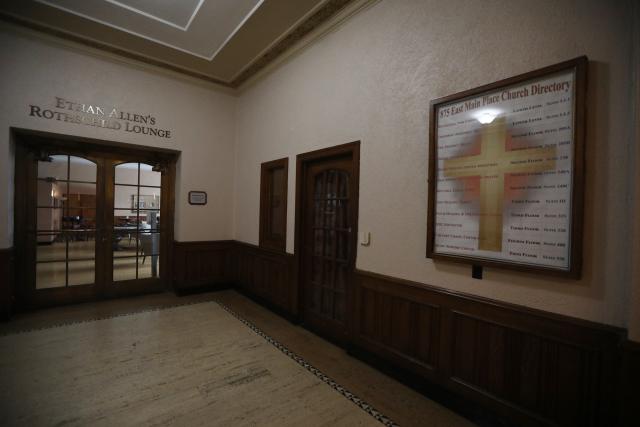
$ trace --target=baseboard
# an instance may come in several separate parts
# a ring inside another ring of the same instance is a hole
[[[268,309],[274,313],[287,320],[291,323],[295,325],[300,325],[300,319],[287,310],[286,310],[275,304],[268,299],[254,293],[244,288],[236,283],[234,286],[234,290],[239,293],[250,299],[260,305]]]
[[[198,294],[202,293],[215,292],[226,290],[235,289],[235,285],[232,283],[211,283],[209,284],[205,284],[194,286],[183,287],[178,286],[174,287],[174,292],[177,296],[181,297],[185,296]]]
[[[638,387],[640,383],[640,343],[628,340],[621,345],[621,352],[620,391],[620,425],[635,425],[638,421]]]
[[[14,299],[14,253],[13,248],[8,248],[4,249],[0,249],[0,320],[10,320],[13,313]]]

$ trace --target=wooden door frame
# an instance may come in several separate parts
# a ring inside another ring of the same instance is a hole
[[[288,185],[289,159],[287,157],[279,159],[261,163],[260,184],[259,230],[259,246],[279,252],[286,252],[286,242],[287,238],[286,227],[286,220],[288,197]],[[272,192],[270,190],[271,185],[270,178],[270,173],[276,169],[284,169],[283,193],[284,231],[281,241],[273,241],[268,234],[271,211],[270,209]]]
[[[347,297],[345,307],[346,314],[345,321],[347,328],[348,341],[352,341],[353,321],[352,310],[354,306],[355,274],[355,265],[357,257],[357,245],[359,197],[360,155],[360,148],[361,142],[357,140],[352,142],[296,155],[296,183],[295,216],[294,263],[295,269],[294,276],[297,280],[297,284],[293,288],[294,294],[292,298],[294,305],[294,313],[299,322],[303,322],[304,302],[302,255],[303,222],[303,212],[305,204],[304,191],[308,168],[310,164],[315,162],[350,156],[353,164],[353,176],[354,200],[352,213],[353,217],[353,227],[352,242],[353,252],[348,274],[347,287]]]
[[[166,186],[166,200],[161,200],[167,219],[168,225],[162,238],[164,250],[160,255],[161,266],[165,266],[161,271],[164,287],[169,287],[173,275],[171,262],[173,246],[175,207],[175,186],[176,164],[180,151],[170,149],[130,144],[98,139],[11,127],[10,132],[11,143],[15,147],[14,202],[14,241],[16,269],[16,283],[26,283],[20,277],[30,268],[29,261],[24,253],[24,244],[19,237],[25,235],[27,228],[27,216],[29,208],[27,197],[29,186],[28,178],[30,165],[26,164],[30,152],[37,152],[43,149],[56,149],[73,152],[75,155],[129,157],[134,155],[142,162],[161,164],[166,168],[163,178],[162,186]],[[18,308],[36,308],[30,300],[32,289],[17,286],[14,290],[17,298]],[[120,293],[105,292],[105,297],[121,296],[148,292],[144,286],[133,286],[132,289],[127,289]],[[78,302],[85,300],[94,300],[97,296],[84,292],[79,297]],[[51,304],[35,304],[39,306],[54,305],[67,302],[61,298],[60,302],[56,298]],[[110,215],[105,211],[105,216]]]

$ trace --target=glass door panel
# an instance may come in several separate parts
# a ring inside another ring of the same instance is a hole
[[[66,286],[66,261],[54,261],[56,262],[36,263],[36,289],[44,289],[62,287],[62,288]]]
[[[309,287],[309,309],[316,312],[325,318],[343,322],[343,309],[345,304],[346,292],[345,286],[349,254],[349,235],[348,220],[349,198],[348,190],[349,182],[349,175],[344,171],[333,169],[328,169],[319,173],[314,178],[313,187],[313,210],[310,214],[312,237],[312,244]]]
[[[38,162],[37,169],[36,222],[36,289],[43,289],[81,285],[90,285],[95,283],[97,217],[96,213],[97,163],[84,158],[70,155],[54,155]]]
[[[137,279],[159,278],[159,263],[161,232],[160,223],[161,173],[153,170],[152,166],[142,163],[123,163],[115,166],[114,175],[113,245],[113,282]]]
[[[134,257],[122,257],[113,259],[113,282],[132,280],[137,279],[137,273],[136,269],[137,265],[137,259],[134,255]]]

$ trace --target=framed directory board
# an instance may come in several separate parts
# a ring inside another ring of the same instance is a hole
[[[463,262],[475,265],[547,272],[579,278],[581,266],[582,213],[584,172],[584,127],[587,57],[580,57],[572,60],[432,101],[430,111],[427,256],[431,258]]]

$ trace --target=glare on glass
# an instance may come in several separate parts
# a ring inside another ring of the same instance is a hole
[[[138,278],[142,279],[145,278],[155,278],[159,277],[160,271],[160,264],[158,255],[151,255],[153,256],[141,257],[138,258]]]
[[[64,239],[64,235],[61,233],[38,233],[37,238],[38,244],[36,248],[36,261],[39,262],[56,260],[64,262],[66,258],[66,245]]]
[[[97,164],[89,160],[81,157],[73,156],[69,156],[69,180],[86,182],[95,183],[97,174]]]
[[[137,208],[136,201],[138,193],[138,189],[136,186],[120,185],[116,184],[114,190],[114,207],[120,209],[127,209],[131,212],[135,212]]]
[[[113,263],[113,282],[128,280],[136,279],[136,257],[118,258],[114,258]]]
[[[161,172],[153,171],[151,165],[144,164],[140,163],[140,186],[152,186],[161,187]]]
[[[82,233],[81,235],[71,236],[74,238],[68,242],[68,256],[69,260],[85,260],[95,258],[95,239],[93,233]]]
[[[60,287],[64,287],[66,283],[66,262],[54,262],[36,263],[36,289],[43,289]]]
[[[53,155],[48,157],[48,161],[38,161],[38,178],[53,180],[68,180],[68,155]]]
[[[61,230],[62,226],[62,219],[63,211],[62,209],[48,208],[37,208],[37,213],[36,211],[37,219],[36,217],[37,222],[36,226],[38,231],[46,231],[51,233],[56,232]],[[38,243],[42,242],[39,238]]]
[[[95,283],[95,260],[85,260],[83,261],[77,261],[69,262],[68,269],[68,286],[73,286],[91,284]]]
[[[124,163],[115,166],[115,184],[138,185],[138,173],[139,163]]]
[[[53,208],[62,207],[63,200],[66,189],[66,183],[51,182],[43,180],[37,180],[37,206],[42,207],[48,207]]]

